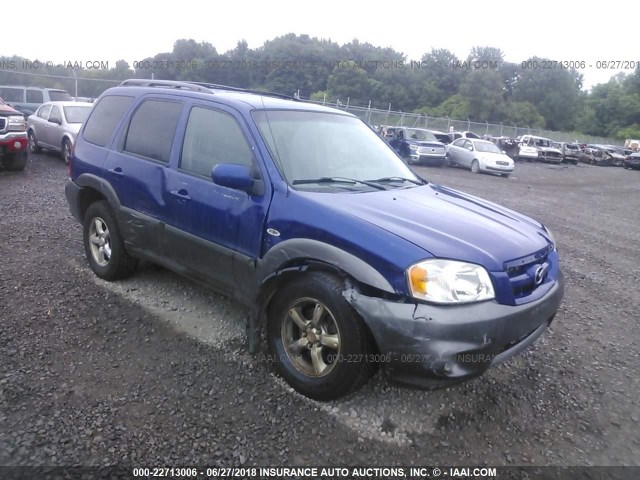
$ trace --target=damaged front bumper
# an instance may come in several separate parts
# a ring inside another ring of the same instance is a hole
[[[501,305],[494,301],[454,306],[431,305],[419,303],[401,303],[363,295],[351,289],[344,293],[345,297],[364,319],[373,334],[391,379],[401,383],[425,387],[436,387],[475,377],[483,373],[491,366],[506,360],[524,350],[536,340],[551,323],[559,307],[564,291],[564,280],[560,272],[556,283],[545,296],[535,301],[517,306]]]

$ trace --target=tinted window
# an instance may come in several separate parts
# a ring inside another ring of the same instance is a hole
[[[8,103],[15,102],[23,102],[23,95],[24,89],[20,88],[0,87],[0,95],[4,100],[4,101]]]
[[[60,107],[56,106],[53,106],[50,114],[49,117],[50,120],[55,119],[57,119],[61,121],[61,114]]]
[[[210,178],[213,166],[220,163],[230,163],[251,166],[253,157],[251,149],[239,125],[231,115],[218,111],[194,106],[190,113],[184,140],[180,166],[183,170]]]
[[[26,102],[29,103],[36,103],[40,104],[44,102],[43,94],[42,91],[38,90],[28,89],[26,92]]]
[[[71,101],[73,100],[69,93],[65,91],[53,91],[51,90],[47,93],[49,93],[50,101]]]
[[[65,106],[63,108],[65,116],[67,123],[83,123],[86,119],[92,107],[90,106]]]
[[[177,123],[182,110],[182,103],[159,100],[148,100],[143,102],[134,114],[131,120],[125,141],[124,150],[128,152],[146,157],[166,163],[169,162],[171,147],[175,133]]]
[[[83,135],[85,140],[91,143],[101,146],[105,146],[111,137],[119,121],[133,102],[133,97],[125,96],[105,96],[96,105],[92,114],[86,124]]]
[[[46,120],[49,116],[50,112],[52,108],[52,105],[48,104],[50,105],[43,105],[43,106],[39,108],[37,116],[42,118]]]

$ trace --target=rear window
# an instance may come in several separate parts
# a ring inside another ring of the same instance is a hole
[[[118,123],[124,114],[129,108],[133,102],[134,98],[129,96],[120,96],[112,95],[103,97],[95,106],[92,114],[86,123],[83,135],[84,139],[89,142],[101,146],[105,146],[113,134]]]
[[[86,119],[92,108],[91,106],[65,106],[63,108],[65,116],[67,123],[83,123]]]
[[[49,92],[49,96],[51,101],[72,101],[72,98],[69,93],[65,91],[51,90]]]

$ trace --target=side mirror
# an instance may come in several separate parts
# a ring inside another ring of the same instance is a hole
[[[218,185],[237,190],[241,190],[250,194],[253,193],[254,187],[254,180],[251,175],[251,172],[248,166],[236,164],[218,164],[213,167],[211,177],[213,182]]]

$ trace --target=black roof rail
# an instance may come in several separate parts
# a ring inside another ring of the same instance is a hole
[[[223,90],[227,91],[248,93],[279,98],[288,100],[299,101],[298,98],[284,94],[230,86],[203,82],[162,80],[140,79],[129,79],[121,82],[119,86],[159,87],[187,90],[204,93],[214,93],[213,90]]]
[[[256,90],[217,84],[208,83],[204,82],[186,82],[196,85],[206,87],[212,89],[240,92],[248,93],[279,98],[290,100],[298,101],[300,100],[296,97],[284,94],[273,92]]]
[[[187,90],[204,93],[213,93],[210,88],[206,88],[202,85],[190,82],[179,81],[163,80],[141,79],[129,79],[121,82],[118,86],[128,86],[151,87],[158,87],[171,88],[183,90]]]

